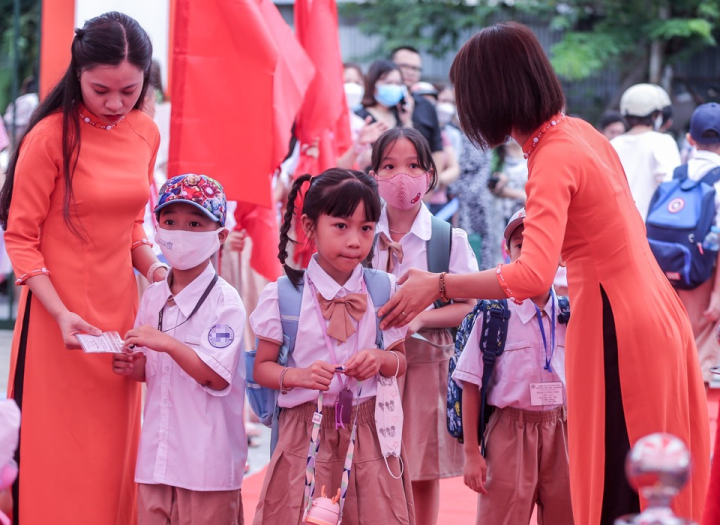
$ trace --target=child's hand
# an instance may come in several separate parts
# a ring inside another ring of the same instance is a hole
[[[380,370],[383,352],[376,349],[363,350],[352,356],[344,365],[344,373],[349,377],[353,377],[359,381],[363,381],[372,377],[378,374]]]
[[[720,317],[720,294],[713,292],[711,295],[710,302],[707,309],[704,312],[705,318],[712,322],[717,322]]]
[[[290,369],[284,381],[287,386],[296,386],[307,389],[323,391],[328,391],[335,372],[335,366],[319,360],[314,362],[311,366],[301,369]],[[292,380],[289,383],[288,379]]]
[[[406,335],[406,339],[410,337],[421,330],[424,326],[423,317],[423,313],[417,315],[409,324]]]
[[[119,375],[124,376],[130,375],[134,367],[134,363],[140,359],[144,358],[145,356],[143,352],[133,352],[131,353],[119,353],[113,354],[113,364],[112,362],[113,372]]]
[[[239,252],[243,251],[247,235],[247,231],[243,230],[241,231],[232,231],[228,236],[226,241],[232,251]]]
[[[485,487],[487,471],[487,465],[484,457],[479,453],[471,455],[466,455],[464,470],[464,483],[472,490],[481,494],[487,494],[487,490]]]
[[[172,337],[164,333],[149,325],[144,325],[128,331],[124,338],[126,347],[132,348],[136,346],[145,347],[160,352],[165,352],[168,345],[174,341]]]

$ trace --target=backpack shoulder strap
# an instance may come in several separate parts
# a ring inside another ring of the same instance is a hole
[[[700,181],[713,187],[720,179],[720,166],[719,166],[712,169],[703,176]]]
[[[487,402],[487,395],[496,359],[503,353],[506,340],[510,314],[507,304],[507,300],[491,300],[483,301],[485,304],[480,344],[483,362],[483,368],[481,392],[481,413],[480,421],[483,426],[485,419],[485,409]],[[484,426],[480,429],[481,443],[481,454],[485,455]]]
[[[389,275],[385,272],[373,269],[363,268],[363,277],[369,294],[373,303],[376,312],[387,303],[391,295],[391,284]],[[382,332],[379,327],[380,320],[375,314],[376,324],[376,344],[377,348],[384,349]]]
[[[427,244],[427,261],[428,271],[432,273],[441,273],[449,271],[450,260],[452,249],[452,228],[449,223],[432,215],[431,218],[431,237]],[[435,307],[439,308],[448,304],[438,300],[435,303]]]
[[[570,318],[570,307],[569,298],[566,296],[557,296],[558,306],[558,310],[557,321],[561,324],[568,325]]]
[[[452,228],[450,224],[432,215],[431,218],[431,237],[428,242],[427,251],[427,255],[428,271],[432,273],[440,273],[449,271],[449,265],[452,246]]]
[[[282,276],[277,280],[278,288],[278,298],[282,327],[284,336],[288,338],[288,354],[293,352],[296,340],[304,286],[304,279],[297,288],[287,276]]]
[[[683,180],[687,178],[688,178],[688,165],[686,164],[682,164],[674,169],[673,176],[673,180]]]

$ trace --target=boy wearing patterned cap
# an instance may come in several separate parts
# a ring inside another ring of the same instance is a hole
[[[135,479],[138,484],[138,520],[140,525],[190,524],[195,525],[237,525],[243,523],[241,488],[247,454],[247,442],[243,420],[245,376],[241,342],[246,316],[245,308],[236,290],[219,276],[209,260],[229,235],[225,227],[226,201],[221,184],[205,175],[186,174],[169,179],[163,186],[155,209],[158,225],[155,239],[171,266],[167,280],[153,284],[144,292],[134,328],[125,335],[125,353],[114,355],[113,372],[147,383],[144,419],[139,445]]]

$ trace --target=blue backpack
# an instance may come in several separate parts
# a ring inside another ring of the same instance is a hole
[[[296,288],[287,276],[283,276],[278,279],[278,289],[279,305],[283,334],[283,340],[278,357],[278,364],[284,367],[288,365],[288,360],[295,347],[304,286],[304,281]],[[279,416],[281,410],[277,403],[279,390],[261,386],[254,381],[253,373],[256,354],[256,350],[245,352],[247,394],[250,405],[253,411],[264,425],[272,428],[270,450],[271,456],[274,451],[279,435]],[[376,311],[387,303],[391,294],[390,280],[388,274],[384,272],[365,268],[363,275],[367,289]],[[384,348],[382,332],[379,327],[380,318],[376,320],[376,348]]]
[[[448,432],[463,444],[462,405],[462,388],[453,380],[452,376],[472,330],[477,320],[481,319],[483,323],[480,338],[480,349],[482,353],[483,365],[483,373],[481,383],[481,411],[479,421],[478,435],[480,439],[481,453],[484,457],[486,451],[485,430],[494,409],[487,401],[487,396],[496,360],[503,353],[507,335],[510,312],[507,307],[507,300],[482,300],[475,307],[471,313],[467,315],[461,324],[456,336],[454,354],[449,363],[449,370],[446,413]],[[562,324],[568,324],[570,317],[570,307],[568,298],[564,296],[558,296],[558,322]]]
[[[714,224],[716,215],[715,201],[716,191],[713,185],[720,180],[720,167],[713,169],[698,181],[688,179],[688,168],[686,164],[675,169],[673,179],[660,185],[652,197],[646,222],[647,236],[651,249],[660,267],[674,287],[678,289],[693,289],[706,281],[711,277],[718,251],[703,247],[703,242]]]

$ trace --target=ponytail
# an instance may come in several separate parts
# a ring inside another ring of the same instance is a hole
[[[289,243],[298,244],[296,240],[291,238],[289,235],[295,213],[295,202],[300,191],[304,183],[308,182],[312,183],[312,175],[306,174],[295,179],[288,196],[287,208],[284,217],[283,223],[280,229],[280,238],[278,258],[288,277],[295,287],[299,287],[303,277],[304,271],[295,269],[286,264],[286,260],[288,256],[287,247]]]

